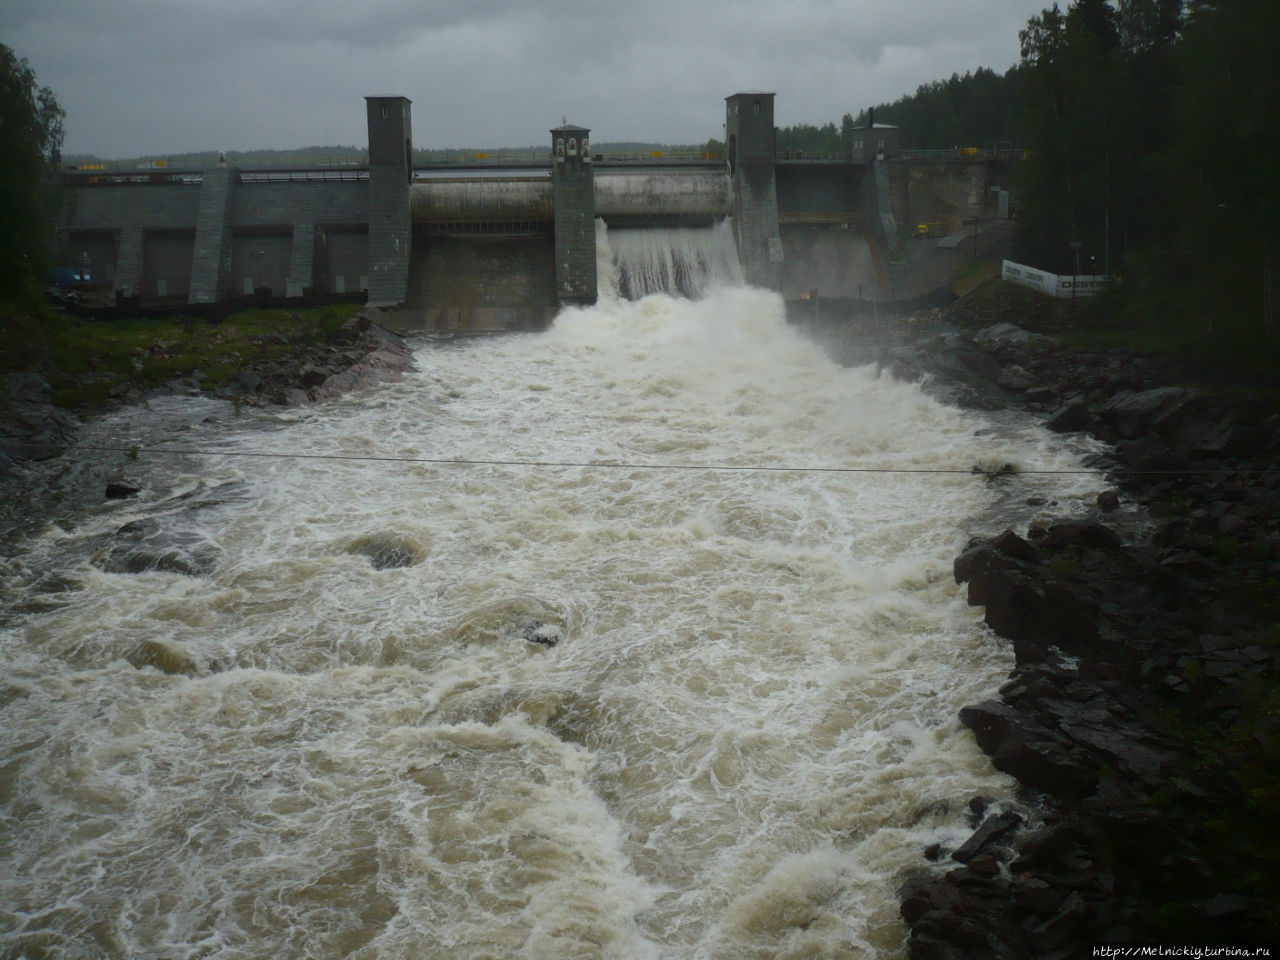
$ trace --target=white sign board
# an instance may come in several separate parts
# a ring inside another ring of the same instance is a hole
[[[1093,296],[1113,282],[1114,278],[1103,275],[1058,275],[1004,259],[1002,263],[1002,279],[1023,285],[1055,297],[1066,299]]]

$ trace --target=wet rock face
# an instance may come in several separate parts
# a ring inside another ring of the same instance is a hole
[[[997,697],[965,708],[959,716],[998,768],[1013,775],[1037,798],[1044,824],[1035,830],[995,823],[989,817],[952,858],[966,865],[943,874],[922,871],[901,890],[901,913],[911,926],[910,957],[1075,957],[1084,945],[1199,939],[1221,942],[1274,942],[1280,932],[1280,916],[1256,880],[1275,873],[1256,811],[1266,764],[1280,752],[1280,718],[1265,705],[1280,694],[1280,643],[1274,631],[1280,596],[1280,417],[1228,391],[1183,386],[1172,369],[1113,351],[1071,353],[1047,338],[1019,337],[1005,326],[971,338],[957,359],[966,379],[952,397],[998,397],[1046,415],[1051,430],[1089,432],[1114,445],[1103,463],[1116,487],[1098,498],[1098,516],[971,542],[955,563],[955,575],[994,632],[1012,642],[1017,666]],[[1125,503],[1144,507],[1154,524],[1118,523]],[[988,387],[971,381],[989,366],[1001,370]],[[922,851],[922,866],[946,851]],[[928,362],[935,375],[948,365]]]
[[[173,573],[191,577],[203,577],[212,572],[220,553],[217,546],[194,531],[168,529],[158,520],[149,518],[128,523],[120,527],[94,555],[90,561],[103,572],[133,574],[153,572]]]
[[[72,441],[76,433],[77,421],[64,410],[53,405],[50,400],[50,385],[40,374],[32,372],[10,373],[0,380],[0,478],[13,471],[21,461],[42,461],[58,456],[63,446]]]
[[[408,538],[394,533],[379,533],[361,537],[354,541],[348,548],[349,553],[366,557],[376,570],[398,569],[413,566],[421,562],[423,558],[423,552],[419,546]]]

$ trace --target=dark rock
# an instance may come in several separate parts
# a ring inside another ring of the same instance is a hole
[[[1123,539],[1116,531],[1102,524],[1092,521],[1064,521],[1049,525],[1042,547],[1050,548],[1081,545],[1097,548],[1117,549],[1123,545]]]
[[[105,497],[108,499],[126,499],[137,495],[142,490],[139,486],[127,481],[112,481],[107,484],[105,490]]]
[[[988,877],[995,876],[999,871],[999,865],[996,859],[990,854],[982,854],[971,859],[968,864],[969,869],[980,875]]]
[[[988,845],[1004,838],[1021,824],[1022,818],[1015,813],[1007,812],[986,819],[974,834],[952,853],[952,858],[958,862],[970,864],[979,854],[987,851]]]
[[[992,802],[991,798],[979,795],[971,798],[967,805],[972,826],[976,828],[981,823],[982,819]]]
[[[1170,425],[1185,407],[1193,394],[1189,389],[1179,386],[1169,386],[1139,392],[1123,391],[1118,393],[1102,406],[1098,413],[1099,419],[1120,437],[1132,438],[1152,429]]]
[[[1207,899],[1200,904],[1200,908],[1204,917],[1209,920],[1215,921],[1230,917],[1244,915],[1258,908],[1256,902],[1246,897],[1234,894],[1224,894]]]
[[[423,556],[418,546],[408,539],[395,534],[372,534],[358,539],[349,546],[348,552],[366,557],[375,569],[380,570],[402,568],[412,566],[422,561]]]
[[[1005,556],[1029,562],[1040,560],[1040,554],[1035,545],[1020,537],[1011,530],[1006,530],[994,542],[995,549]]]
[[[530,622],[519,625],[516,631],[517,635],[526,641],[549,648],[554,648],[563,638],[563,627],[555,623]]]
[[[168,572],[193,577],[205,576],[211,573],[220,553],[217,546],[192,530],[166,529],[159,520],[149,518],[128,523],[118,529],[91,558],[93,565],[106,572],[132,574],[151,572]]]
[[[1089,405],[1083,397],[1078,396],[1073,398],[1055,412],[1046,422],[1048,429],[1058,432],[1073,432],[1080,431],[1086,428],[1090,421]]]
[[[1007,705],[994,701],[986,701],[981,704],[963,708],[960,713],[961,722],[973,731],[980,747],[991,757],[996,767],[1033,787],[1069,797],[1084,796],[1091,792],[1097,779],[1097,765],[1085,750],[1075,746],[1063,737],[1043,727],[1026,722],[1031,718],[1018,714]]]
[[[330,371],[315,364],[308,364],[303,366],[300,372],[299,380],[304,387],[314,387],[323,383],[330,376]]]

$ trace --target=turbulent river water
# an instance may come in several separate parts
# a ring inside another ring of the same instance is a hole
[[[697,301],[660,294],[567,310],[543,333],[416,344],[418,371],[403,381],[310,408],[261,414],[200,397],[162,398],[91,424],[70,459],[128,473],[144,490],[23,538],[4,556],[0,752],[0,950],[5,956],[157,958],[784,958],[902,957],[905,935],[894,892],[930,842],[963,839],[967,799],[978,793],[1008,802],[1013,791],[955,719],[960,706],[990,696],[1012,664],[951,578],[952,561],[970,533],[1028,522],[1045,499],[1061,514],[1097,492],[1092,478],[1028,475],[993,484],[970,466],[1076,467],[1078,453],[1033,424],[952,409],[870,367],[841,368],[786,322],[776,294],[713,282]],[[141,443],[137,458],[93,450]],[[200,453],[149,454],[154,443]]]

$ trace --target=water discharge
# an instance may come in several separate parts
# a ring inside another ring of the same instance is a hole
[[[787,325],[775,294],[728,284],[692,301],[659,294],[564,311],[545,334],[419,344],[419,372],[401,383],[320,407],[250,418],[207,400],[178,398],[95,424],[85,443],[137,439],[143,418],[181,418],[181,443],[215,455],[129,461],[145,494],[44,533],[5,561],[0,796],[0,946],[25,957],[689,958],[902,957],[904,937],[894,891],[929,842],[964,836],[964,803],[976,793],[1008,799],[1012,784],[994,771],[955,719],[959,707],[991,694],[1011,665],[951,578],[951,561],[971,531],[1030,516],[996,515],[1001,488],[971,474],[762,472],[662,468],[700,465],[949,469],[1008,462],[1044,468],[1075,466],[1074,452],[1038,428],[951,409],[871,368],[841,369]],[[200,564],[116,572],[103,557],[125,523],[150,520]],[[1015,502],[1052,497],[1063,511],[1096,492],[1091,479],[1021,477]],[[243,456],[250,453],[591,463],[601,466],[528,467]]]
[[[652,293],[671,293],[690,298],[700,298],[715,286],[741,285],[743,281],[730,222],[726,220],[711,229],[683,228],[649,228],[606,231],[602,220],[597,223],[597,250],[606,261],[604,287],[627,299],[637,300]]]

